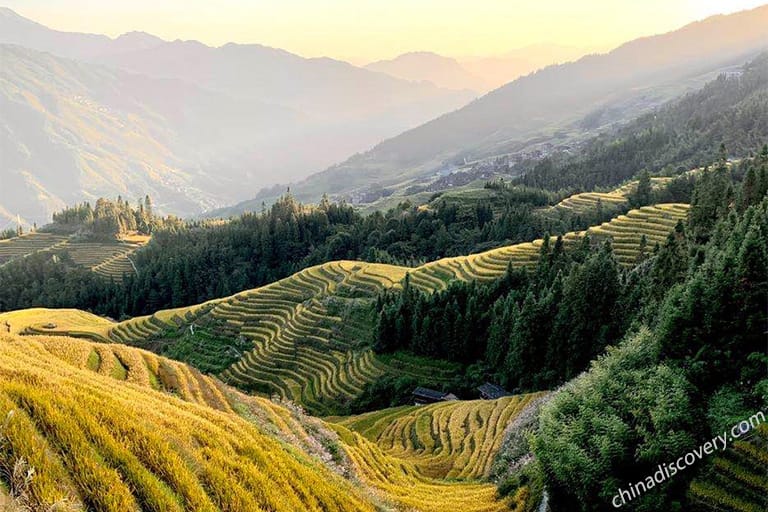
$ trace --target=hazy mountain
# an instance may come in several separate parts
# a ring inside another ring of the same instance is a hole
[[[82,60],[95,58],[105,54],[131,51],[149,48],[163,41],[158,38],[142,33],[130,33],[115,39],[102,35],[63,32],[54,30],[19,15],[11,9],[4,7],[0,7],[0,44],[17,44],[31,49],[53,53],[60,56]]]
[[[352,196],[363,187],[394,185],[414,177],[452,168],[465,161],[524,150],[530,144],[550,140],[562,141],[584,133],[584,123],[579,122],[589,115],[600,120],[588,128],[596,131],[604,124],[627,120],[674,97],[701,86],[724,69],[742,65],[768,46],[768,5],[759,8],[730,15],[715,16],[666,34],[634,40],[606,54],[586,56],[573,63],[551,66],[510,83],[459,109],[386,141],[367,151],[291,187],[300,198],[311,200],[326,192]],[[258,198],[272,197],[274,191],[264,191]]]
[[[167,204],[166,211],[185,214],[247,198],[262,187],[282,181],[299,179],[429,119],[466,104],[474,95],[470,92],[441,89],[429,83],[414,83],[330,59],[306,59],[281,50],[255,45],[229,44],[217,49],[192,41],[167,42],[146,33],[132,32],[114,39],[105,36],[62,32],[49,29],[4,8],[0,9],[0,44],[19,45],[4,48],[1,83],[3,144],[12,149],[0,159],[0,179],[21,186],[28,196],[26,202],[20,193],[0,204],[11,216],[21,212],[29,220],[44,221],[52,205],[85,199],[96,193],[104,195],[157,193],[157,202]],[[116,112],[127,128],[135,129],[135,134],[123,133],[116,127],[104,128],[95,118],[107,112]],[[63,61],[39,51],[78,61]],[[94,105],[94,111],[77,105]],[[145,141],[137,145],[131,136]]]
[[[18,214],[29,221],[45,222],[53,209],[85,199],[120,194],[132,200],[149,192],[166,211],[189,214],[220,203],[222,197],[233,197],[232,189],[246,187],[249,180],[246,170],[258,170],[281,150],[271,132],[291,129],[303,119],[296,111],[251,100],[237,100],[176,80],[150,78],[56,57],[17,46],[0,45],[0,205],[6,216]],[[215,163],[219,159],[230,162],[240,158],[246,167],[234,170]]]
[[[410,52],[389,60],[376,61],[365,66],[367,69],[388,74],[392,76],[412,81],[423,81],[430,82],[438,86],[453,89],[468,89],[476,91],[485,91],[490,89],[488,83],[479,77],[472,74],[455,59],[443,56],[430,52]]]
[[[488,90],[497,88],[520,77],[550,65],[572,61],[586,54],[585,50],[573,47],[551,44],[537,44],[514,50],[500,56],[484,57],[471,57],[459,59],[458,63],[466,70],[474,76],[480,77],[488,86]]]
[[[588,53],[579,48],[550,44],[539,44],[517,49],[500,56],[455,58],[446,57],[430,52],[412,52],[401,55],[393,59],[374,62],[364,66],[368,69],[411,81],[426,81],[441,87],[452,89],[468,89],[480,92],[486,92],[499,87],[519,77],[553,64],[569,62]]]
[[[465,103],[473,97],[473,93],[443,90],[430,83],[415,83],[356,67],[344,62],[326,58],[306,59],[282,50],[254,44],[243,45],[231,43],[219,48],[213,48],[194,41],[174,41],[144,50],[104,56],[98,61],[111,66],[161,77],[177,78],[242,98],[257,98],[290,106],[334,124],[346,120],[364,119],[371,121],[370,116],[385,114],[392,117],[389,121],[385,118],[378,121],[391,124],[376,133],[381,136],[403,124],[413,124],[431,114],[442,113]]]

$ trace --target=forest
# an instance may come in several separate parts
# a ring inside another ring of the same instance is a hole
[[[606,497],[622,482],[635,482],[665,460],[668,452],[681,453],[764,406],[768,397],[768,380],[765,376],[765,327],[768,323],[768,184],[768,151],[753,160],[729,172],[724,161],[698,175],[692,195],[689,222],[679,224],[663,245],[656,247],[631,270],[620,269],[612,255],[610,243],[592,244],[587,238],[577,251],[564,252],[561,239],[542,246],[538,267],[532,272],[510,270],[503,279],[487,284],[453,282],[445,291],[426,296],[406,283],[402,291],[382,293],[377,302],[379,313],[374,348],[383,353],[400,350],[461,363],[465,369],[464,381],[468,387],[491,379],[515,393],[554,388],[571,381],[542,412],[541,429],[533,447],[556,503],[568,510],[595,510],[584,503],[602,503],[601,509],[611,509]],[[683,492],[692,475],[642,496],[636,510],[677,510],[684,501]],[[376,394],[397,397],[398,390],[393,383],[375,383]],[[638,460],[627,448],[632,447],[641,454]],[[578,449],[589,456],[573,458]]]
[[[662,190],[635,195],[626,208],[657,202],[688,202],[693,180],[681,172],[726,157],[746,157],[764,142],[768,129],[768,53],[748,64],[739,79],[720,77],[701,90],[674,101],[624,127],[588,141],[574,156],[555,156],[528,165],[522,178],[510,184],[491,179],[485,186],[493,195],[493,206],[486,201],[458,203],[444,200],[438,191],[426,206],[404,202],[389,211],[362,215],[351,205],[325,198],[314,208],[298,203],[288,194],[271,206],[224,221],[160,219],[146,199],[134,207],[124,200],[77,206],[57,214],[52,229],[80,230],[87,236],[108,236],[129,229],[153,233],[152,241],[135,256],[138,276],[126,276],[121,283],[108,282],[65,261],[54,264],[46,255],[34,255],[0,267],[0,309],[9,310],[37,306],[60,307],[70,305],[118,319],[209,300],[276,281],[310,265],[340,259],[353,259],[410,266],[443,257],[470,253],[585,228],[626,212],[623,208],[607,207],[585,213],[546,209],[572,193],[585,190],[607,191],[638,175],[678,176]]]
[[[565,252],[561,237],[552,245],[545,236],[536,272],[510,269],[505,278],[488,284],[452,282],[447,290],[430,295],[417,291],[406,282],[403,291],[386,291],[376,302],[379,311],[375,347],[381,353],[403,350],[469,365],[480,364],[479,369],[512,389],[524,391],[554,387],[575,376],[609,344],[618,340],[636,324],[651,321],[668,290],[686,278],[690,260],[700,263],[705,258],[708,240],[718,220],[725,216],[730,204],[736,204],[735,212],[744,213],[749,207],[758,205],[768,189],[766,170],[768,150],[753,161],[729,172],[723,161],[712,170],[705,170],[697,178],[691,199],[691,216],[686,226],[680,223],[664,244],[650,249],[631,271],[622,270],[613,257],[610,242],[592,243],[587,236],[578,251]],[[557,356],[570,353],[567,359]]]
[[[426,208],[403,203],[387,212],[363,216],[350,205],[323,200],[316,206],[303,205],[287,194],[269,208],[257,213],[248,213],[225,222],[208,220],[183,222],[171,217],[162,219],[148,214],[149,206],[130,207],[125,201],[111,202],[100,200],[94,210],[87,203],[56,214],[54,223],[44,229],[77,231],[91,237],[113,237],[130,229],[152,232],[152,241],[134,256],[139,275],[126,276],[121,283],[105,281],[64,261],[53,262],[47,254],[36,254],[0,267],[0,309],[9,310],[37,306],[59,307],[68,304],[117,318],[147,314],[160,309],[197,303],[267,284],[312,265],[340,259],[350,259],[412,266],[446,256],[459,255],[530,240],[548,233],[565,233],[608,220],[625,210],[607,206],[600,211],[581,213],[547,210],[542,205],[560,200],[560,195],[505,184],[488,183],[495,196],[496,211],[481,201],[462,204],[445,201],[438,195]],[[680,177],[679,184],[644,200],[684,201],[690,192],[689,180]]]
[[[768,128],[768,54],[763,54],[751,62],[735,78],[723,74],[700,90],[689,94],[641,117],[614,131],[610,131],[589,140],[574,154],[557,154],[548,158],[523,164],[522,175],[515,183],[549,190],[570,189],[585,191],[612,185],[635,175],[643,169],[656,173],[666,169],[681,171],[708,164],[718,158],[718,147],[724,143],[732,155],[744,155],[763,144]]]
[[[149,235],[158,230],[181,226],[184,222],[177,217],[171,216],[163,217],[155,214],[151,197],[147,195],[134,206],[119,196],[113,201],[100,197],[93,206],[87,201],[54,213],[52,217],[52,223],[45,226],[42,230],[57,233],[75,233],[78,239],[87,240],[104,240],[108,241],[130,233]]]

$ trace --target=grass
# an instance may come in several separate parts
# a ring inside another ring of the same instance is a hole
[[[519,504],[525,496],[524,487],[511,499],[497,500],[495,486],[485,483],[460,483],[424,477],[407,461],[390,456],[366,439],[337,425],[331,430],[321,420],[307,417],[296,407],[242,394],[210,377],[203,376],[187,366],[135,348],[53,336],[20,337],[0,334],[0,417],[5,418],[0,427],[0,477],[12,496],[24,495],[30,509],[116,511],[316,511],[431,510],[500,511]],[[34,477],[25,481],[10,478],[14,466],[34,470]],[[107,372],[101,367],[118,360],[125,372]],[[162,385],[156,390],[151,375]],[[98,361],[91,355],[99,351]]]

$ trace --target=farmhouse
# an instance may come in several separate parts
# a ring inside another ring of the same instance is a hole
[[[422,405],[434,403],[442,401],[447,401],[458,400],[457,396],[451,393],[442,392],[422,387],[416,387],[412,393],[413,399],[415,405]]]
[[[482,399],[491,400],[500,398],[511,394],[501,387],[497,385],[486,382],[486,383],[482,385],[477,388],[480,393]]]

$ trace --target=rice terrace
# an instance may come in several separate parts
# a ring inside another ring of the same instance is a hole
[[[763,0],[631,2],[544,0],[533,2],[242,2],[66,2],[7,0],[0,7],[0,512],[638,512],[765,512],[768,506],[768,7]]]

